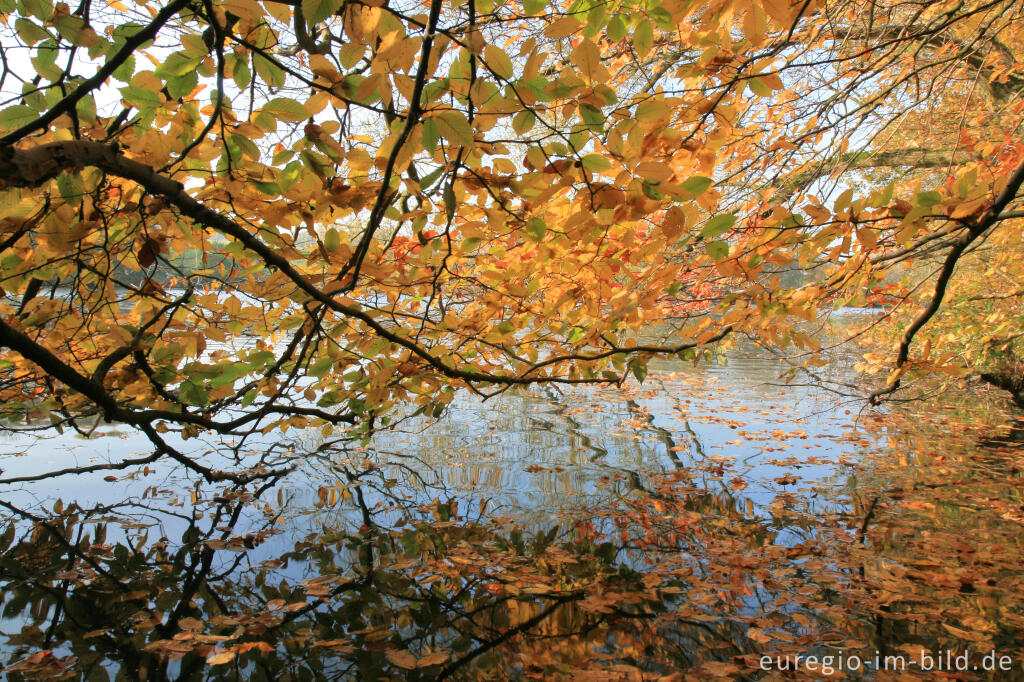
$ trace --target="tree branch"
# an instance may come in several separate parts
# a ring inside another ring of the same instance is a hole
[[[914,320],[905,332],[899,346],[894,370],[885,386],[871,393],[868,397],[870,404],[877,405],[882,397],[892,393],[899,388],[903,369],[909,357],[909,348],[915,336],[930,320],[940,308],[948,285],[960,257],[967,248],[972,243],[993,225],[1001,220],[1001,213],[1016,197],[1024,180],[1024,163],[1021,163],[1009,177],[1007,183],[986,212],[960,237],[954,242],[945,260],[938,276],[932,296],[928,304]]]
[[[457,368],[430,353],[428,349],[382,323],[361,307],[341,302],[308,280],[284,257],[243,227],[189,195],[182,184],[158,173],[151,167],[125,156],[115,147],[93,142],[76,140],[50,143],[26,150],[10,148],[0,149],[0,179],[12,186],[37,186],[66,170],[95,166],[113,175],[134,181],[151,194],[161,196],[187,217],[235,239],[262,259],[267,266],[280,270],[304,293],[337,313],[362,322],[379,337],[403,347],[445,376],[471,382],[511,385],[546,383],[581,384],[608,380],[546,376],[527,376],[539,367],[534,365],[524,374],[499,374]],[[718,341],[732,331],[728,327],[706,341],[686,343],[673,346],[641,346],[615,349],[590,355],[584,354],[563,355],[543,362],[540,367],[557,362],[594,361],[619,353],[657,353],[672,354]],[[197,415],[191,415],[192,422],[210,428],[218,428],[212,421],[208,427]]]
[[[44,129],[61,115],[71,112],[82,98],[90,94],[100,86],[130,57],[145,43],[154,39],[159,31],[168,20],[182,9],[188,6],[190,0],[174,0],[159,11],[147,26],[126,40],[125,44],[90,78],[83,81],[79,86],[37,119],[0,138],[0,147],[11,145],[33,132]]]

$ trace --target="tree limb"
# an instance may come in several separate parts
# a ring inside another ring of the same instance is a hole
[[[877,405],[882,397],[895,391],[900,387],[902,372],[909,357],[909,348],[915,336],[930,320],[940,308],[948,285],[960,257],[970,244],[1001,219],[1001,213],[1016,197],[1024,180],[1024,163],[1021,163],[1009,177],[1007,183],[986,212],[960,237],[955,241],[945,260],[937,278],[932,296],[928,304],[906,330],[899,345],[894,371],[885,386],[871,393],[868,397],[870,404]]]
[[[10,145],[38,130],[43,130],[62,115],[71,112],[82,98],[90,94],[100,86],[129,58],[145,43],[154,39],[159,31],[169,19],[189,4],[190,0],[174,0],[156,14],[152,21],[144,28],[127,39],[124,44],[92,77],[85,80],[74,90],[58,102],[45,113],[33,121],[0,138],[0,147]]]

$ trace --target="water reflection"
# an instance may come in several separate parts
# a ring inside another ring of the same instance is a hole
[[[940,425],[870,416],[816,386],[779,387],[780,365],[742,346],[729,364],[699,369],[677,362],[659,364],[641,387],[532,390],[482,402],[461,397],[438,423],[412,419],[358,447],[311,432],[289,432],[289,438],[224,444],[193,440],[175,443],[215,467],[261,466],[281,474],[248,485],[208,484],[166,462],[7,486],[0,502],[9,521],[0,541],[4,673],[11,679],[477,679],[601,675],[614,680],[697,668],[706,676],[756,676],[759,655],[876,647],[891,652],[908,643],[935,645],[934,625],[909,625],[926,614],[891,597],[908,587],[897,569],[929,555],[916,530],[939,531],[945,515],[913,522],[891,498],[918,484],[949,490],[948,481],[931,479],[938,443],[952,444]],[[3,442],[3,478],[28,477],[49,469],[147,455],[146,442],[106,425],[88,440],[65,434],[10,434]],[[977,456],[980,434],[969,434],[954,446],[974,468],[999,469],[1008,455]],[[966,613],[958,581],[952,595],[937,597],[923,589],[914,598]],[[977,528],[976,519],[960,514],[954,524],[965,536]],[[908,464],[898,470],[863,457],[867,452]],[[935,503],[953,516],[955,490]],[[1000,592],[1000,608],[1019,614],[1018,603]],[[1002,576],[1012,576],[1010,553],[997,563]],[[992,520],[992,538],[1006,539],[1007,528]],[[973,588],[980,578],[953,565]],[[992,498],[1003,504],[1009,493],[993,489]],[[1007,448],[1013,433],[991,442]]]

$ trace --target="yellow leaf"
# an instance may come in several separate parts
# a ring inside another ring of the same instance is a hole
[[[497,75],[504,79],[511,79],[514,75],[515,70],[511,60],[505,52],[496,46],[492,45],[487,45],[484,49],[484,57],[488,67]]]
[[[292,24],[291,11],[291,7],[285,4],[271,0],[265,0],[264,7],[269,14],[278,21],[289,26]]]
[[[566,37],[578,31],[583,26],[580,22],[571,17],[564,17],[549,25],[545,31],[545,35],[550,38],[556,39]]]
[[[792,14],[788,0],[761,0],[762,5],[770,17],[787,28],[792,22]]]
[[[193,618],[182,618],[178,623],[180,628],[183,630],[187,630],[198,631],[204,629],[204,623],[200,620]]]
[[[574,50],[571,55],[571,61],[580,71],[588,81],[592,83],[597,80],[605,80],[600,77],[602,69],[600,59],[600,52],[598,48],[591,40],[584,38]]]
[[[236,652],[232,650],[225,651],[222,651],[211,656],[206,659],[206,663],[209,665],[218,665],[227,663],[233,660],[236,656]]]
[[[652,161],[646,161],[637,165],[636,169],[636,173],[645,179],[654,182],[661,182],[666,180],[673,174],[673,170],[667,163]]]

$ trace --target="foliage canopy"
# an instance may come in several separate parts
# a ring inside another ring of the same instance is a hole
[[[0,408],[9,420],[40,417],[79,428],[90,413],[134,425],[172,456],[164,431],[235,433],[350,423],[365,431],[393,418],[400,403],[437,415],[459,387],[486,395],[520,384],[643,380],[647,359],[663,352],[693,357],[738,333],[805,350],[812,365],[819,349],[806,327],[825,308],[863,301],[883,287],[897,303],[887,317],[900,335],[897,350],[867,356],[866,370],[891,370],[871,398],[891,394],[912,371],[937,370],[955,375],[1013,349],[1020,321],[1018,192],[1023,180],[1021,3],[987,0],[914,2],[789,0],[632,2],[264,0],[185,0],[67,4],[40,0],[0,0],[3,50],[0,121]],[[912,341],[932,320],[942,353]]]

